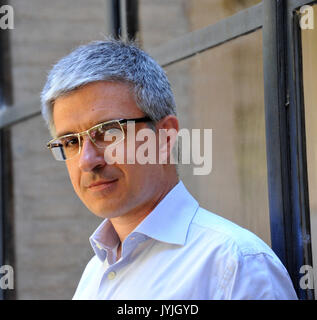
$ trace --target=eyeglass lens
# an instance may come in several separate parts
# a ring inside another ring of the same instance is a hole
[[[101,148],[105,148],[114,143],[118,143],[124,138],[124,134],[121,126],[118,121],[114,121],[114,122],[102,124],[92,128],[88,132],[91,140],[97,147]],[[75,134],[73,135],[68,135],[55,140],[52,144],[51,150],[56,160],[66,160],[71,158],[75,156],[79,153],[80,145],[80,134]]]

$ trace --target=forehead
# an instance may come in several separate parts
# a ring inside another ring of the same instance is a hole
[[[122,118],[129,118],[143,116],[143,113],[137,105],[135,101],[133,92],[130,85],[123,83],[115,82],[101,81],[86,85],[64,96],[59,97],[55,101],[53,109],[53,118],[57,136],[68,133],[86,130],[92,126],[103,121]]]

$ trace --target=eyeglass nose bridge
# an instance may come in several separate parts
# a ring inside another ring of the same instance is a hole
[[[96,142],[91,135],[90,132],[91,129],[88,129],[88,130],[78,133],[77,134],[79,143],[78,154],[80,154],[82,148],[83,142],[83,138],[86,134],[88,136],[90,141],[92,142],[95,147],[100,148],[96,143]]]

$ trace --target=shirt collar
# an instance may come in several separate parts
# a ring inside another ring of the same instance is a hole
[[[177,185],[165,196],[153,210],[136,228],[132,233],[140,233],[159,241],[181,245],[185,244],[189,226],[199,206],[198,202],[193,198],[184,185],[182,181],[179,181]],[[114,251],[119,241],[119,238],[111,223],[108,219],[105,219],[96,230],[89,239],[93,249],[100,260],[104,261],[108,252]]]
[[[98,227],[89,239],[92,247],[95,253],[101,261],[105,261],[107,254],[107,252],[112,252],[117,246],[119,242],[119,238],[116,232],[111,223],[108,219],[105,219]]]
[[[190,224],[199,206],[198,202],[196,201],[188,191],[181,180],[159,203],[154,209],[140,224],[134,231],[144,234],[159,241],[176,244],[183,245],[185,244],[188,230]]]

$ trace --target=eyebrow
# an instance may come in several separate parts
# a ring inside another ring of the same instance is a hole
[[[74,132],[66,131],[68,132],[63,132],[60,134],[56,134],[56,138],[71,134],[76,134]]]
[[[65,132],[61,131],[63,132],[59,134],[56,134],[56,138],[61,137],[66,135],[75,134],[79,133],[80,132],[67,131],[63,131]],[[106,122],[115,120],[119,120],[123,118],[117,118],[115,119],[107,119],[99,122],[91,126],[87,129],[88,130],[93,127],[98,125],[99,124]],[[82,132],[83,132],[83,131],[79,131]],[[84,132],[85,131],[86,131],[85,129]]]

